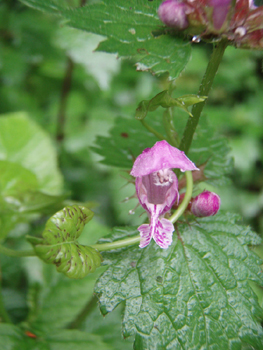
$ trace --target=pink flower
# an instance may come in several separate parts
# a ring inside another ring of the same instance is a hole
[[[212,41],[224,38],[228,39],[232,43],[239,47],[260,49],[263,48],[263,5],[257,7],[252,0],[166,0],[160,5],[158,13],[160,18],[166,25],[174,28],[180,30],[186,29],[188,34],[192,35],[195,38],[208,40]]]
[[[158,14],[162,22],[163,22],[168,26],[169,26],[180,29],[184,29],[188,27],[188,22],[186,14],[187,14],[187,9],[188,9],[187,5],[177,0],[165,0],[160,6],[158,10]]]
[[[178,185],[177,177],[171,169],[174,168],[180,168],[181,171],[194,170],[198,170],[192,161],[190,161],[183,152],[174,147],[170,146],[166,141],[159,141],[151,148],[145,149],[136,159],[130,174],[136,178],[135,182],[137,195],[140,203],[147,212],[149,217],[150,223],[141,225],[138,229],[141,236],[140,247],[143,248],[148,245],[152,237],[161,248],[167,248],[172,242],[172,236],[174,229],[173,224],[162,216],[170,210],[174,203],[179,200]]]
[[[214,216],[219,210],[220,206],[221,203],[220,198],[217,194],[209,191],[205,191],[201,193],[191,201],[190,210],[195,216],[200,217]]]

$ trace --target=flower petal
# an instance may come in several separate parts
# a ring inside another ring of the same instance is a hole
[[[149,174],[163,169],[180,168],[181,171],[194,170],[198,170],[194,163],[190,161],[184,153],[184,152],[170,145],[164,140],[156,142],[152,148],[148,148],[143,151],[136,159],[130,174],[135,177],[144,176]]]
[[[174,227],[172,223],[168,220],[164,218],[163,218],[159,220],[155,228],[155,230],[153,234],[153,238],[155,241],[161,248],[166,249],[170,246],[172,242],[172,238],[174,230]]]
[[[142,248],[146,247],[149,244],[152,237],[151,230],[151,228],[149,224],[144,224],[138,227],[138,231],[140,232],[141,239],[139,247]]]

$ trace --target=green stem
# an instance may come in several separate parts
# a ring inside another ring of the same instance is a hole
[[[177,221],[179,217],[183,214],[187,207],[190,200],[192,196],[193,186],[193,181],[192,172],[190,171],[186,171],[185,174],[187,183],[186,188],[186,190],[184,198],[182,202],[178,208],[169,219],[173,224]]]
[[[198,95],[203,96],[208,96],[210,90],[215,76],[227,46],[227,40],[221,40],[220,42],[215,44],[211,57],[199,88]],[[193,117],[189,117],[184,132],[179,148],[187,154],[191,145],[194,133],[198,124],[201,113],[205,105],[205,101],[194,105],[192,109],[192,113]]]
[[[140,120],[143,126],[150,132],[154,135],[161,140],[166,140],[166,138],[160,133],[153,128],[147,123],[142,119],[143,120]]]
[[[121,248],[127,246],[136,244],[140,242],[140,235],[136,235],[138,236],[135,236],[121,240],[120,240],[110,243],[99,244],[91,245],[91,247],[99,251],[104,251]]]
[[[172,108],[168,108],[164,111],[163,116],[163,123],[167,136],[169,142],[172,146],[177,147],[178,147],[178,139],[176,138],[177,134],[174,127],[172,119]]]
[[[31,250],[17,251],[7,248],[1,245],[0,246],[0,253],[1,253],[8,256],[15,257],[23,257],[36,256],[35,252],[32,248]]]

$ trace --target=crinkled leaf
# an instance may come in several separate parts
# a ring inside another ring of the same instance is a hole
[[[110,137],[98,136],[96,140],[96,146],[91,149],[102,156],[103,156],[102,163],[123,168],[132,169],[134,159],[146,148],[151,147],[159,139],[143,127],[139,121],[133,119],[129,119],[118,117],[115,121],[115,124],[110,131]],[[188,157],[199,167],[203,165],[204,178],[201,179],[213,185],[222,185],[229,181],[227,174],[232,170],[232,161],[228,156],[229,148],[227,144],[227,139],[217,135],[204,118],[202,118],[198,127]],[[157,131],[165,135],[165,131],[162,122],[162,117],[155,112],[148,118],[147,123]],[[174,118],[176,130],[182,130],[182,119],[175,117]]]
[[[73,206],[69,206],[58,212],[49,219],[45,227],[42,241],[33,237],[28,237],[28,240],[33,244],[36,254],[47,263],[55,264],[58,271],[63,273],[71,278],[83,278],[89,273],[94,272],[101,263],[101,255],[94,249],[92,247],[80,245],[77,240],[80,235],[81,234],[85,224],[91,220],[94,214],[90,209],[75,205]]]
[[[99,336],[76,330],[64,330],[53,332],[46,334],[37,335],[31,332],[22,330],[17,326],[9,324],[0,324],[0,346],[1,350],[73,350],[92,350],[96,349],[105,350],[114,350],[109,345],[104,343]]]
[[[112,1],[107,0],[96,2],[88,2],[85,7],[73,9],[65,8],[50,0],[23,0],[24,3],[37,9],[49,12],[57,15],[65,19],[70,26],[107,37],[107,40],[102,42],[99,46],[98,50],[112,53],[116,53],[121,57],[135,57],[137,69],[142,70],[149,70],[156,74],[162,73],[168,71],[172,79],[176,78],[184,68],[190,58],[191,48],[189,43],[179,38],[165,33],[163,26],[157,15],[157,10],[161,1],[156,2],[132,0],[127,1],[121,0]]]
[[[98,281],[95,289],[99,297],[102,314],[112,311],[122,300],[126,303],[123,321],[123,328],[124,336],[135,335],[135,349],[178,349],[196,350],[203,349],[234,350],[246,347],[263,348],[263,333],[260,323],[262,316],[262,310],[258,304],[257,298],[250,286],[250,280],[263,286],[263,275],[261,269],[262,261],[247,246],[261,243],[260,238],[248,228],[236,223],[240,218],[233,214],[221,214],[214,217],[203,218],[189,225],[182,224],[178,226],[178,233],[174,235],[174,240],[171,246],[166,250],[161,249],[152,241],[147,248],[141,249],[137,246],[122,249],[115,251],[103,253],[104,261],[110,266]],[[136,228],[115,229],[111,237],[113,241],[131,235],[138,234]]]
[[[135,119],[141,120],[146,117],[148,112],[156,110],[160,106],[164,108],[175,107],[180,108],[186,112],[192,117],[191,113],[187,107],[200,102],[203,102],[206,98],[205,96],[189,95],[182,96],[178,98],[172,98],[168,91],[169,90],[165,90],[159,93],[150,100],[144,100],[140,102],[136,110]]]

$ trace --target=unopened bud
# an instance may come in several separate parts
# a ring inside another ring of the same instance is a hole
[[[158,10],[158,14],[161,21],[168,26],[176,28],[182,30],[182,29],[186,29],[188,26],[188,22],[186,13],[187,11],[187,5],[183,3],[176,0],[165,0],[160,6]]]
[[[204,191],[192,200],[190,211],[197,217],[203,217],[212,216],[216,214],[219,210],[220,206],[220,197],[215,193],[208,191]]]

